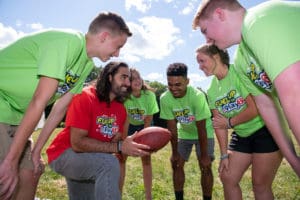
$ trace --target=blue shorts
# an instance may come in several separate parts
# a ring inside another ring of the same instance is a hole
[[[188,161],[189,158],[194,144],[196,149],[195,149],[197,157],[199,160],[201,154],[199,141],[198,139],[192,140],[182,139],[178,139],[178,152],[182,158],[186,161]],[[214,153],[214,138],[209,138],[207,139],[208,147],[208,153],[212,162],[215,158]]]
[[[229,150],[246,153],[252,154],[253,153],[268,153],[277,151],[279,149],[276,143],[270,133],[268,129],[264,126],[253,134],[247,137],[241,137],[234,132],[232,133],[232,137],[229,146]]]

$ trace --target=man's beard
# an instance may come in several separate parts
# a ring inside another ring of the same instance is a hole
[[[112,87],[112,92],[114,93],[116,97],[126,98],[129,94],[128,89],[126,86],[118,86],[113,88]]]

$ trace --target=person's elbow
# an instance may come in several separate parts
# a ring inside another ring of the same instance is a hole
[[[78,138],[71,137],[70,141],[72,150],[75,152],[76,152],[80,153],[78,152],[84,152],[82,151],[81,142],[82,140]]]

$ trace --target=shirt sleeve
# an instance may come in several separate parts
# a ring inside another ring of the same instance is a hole
[[[93,112],[91,110],[91,101],[86,93],[82,93],[75,96],[72,100],[72,102],[71,102],[67,112],[66,122],[66,126],[74,127],[86,130],[89,130],[90,124],[92,120],[91,117],[93,116],[89,113]]]
[[[167,93],[163,94],[160,100],[160,107],[161,109],[160,114],[160,118],[167,120],[173,120],[175,118],[172,112],[172,108],[168,105],[170,105],[170,102],[168,102],[167,94],[165,94]]]

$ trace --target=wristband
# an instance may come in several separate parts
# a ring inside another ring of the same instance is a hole
[[[118,141],[117,144],[117,149],[118,153],[121,153],[122,151],[122,141]]]
[[[231,118],[230,116],[227,120],[227,128],[229,129],[233,129],[234,127],[231,123]]]
[[[229,157],[229,155],[227,154],[223,154],[220,156],[220,160],[228,159]]]

